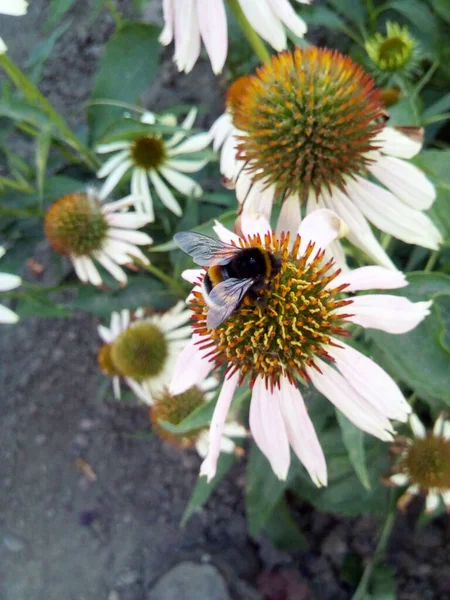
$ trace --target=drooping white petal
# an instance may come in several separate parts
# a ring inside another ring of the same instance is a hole
[[[271,391],[267,389],[263,378],[257,377],[253,389],[250,407],[249,423],[253,438],[261,451],[267,458],[275,474],[281,481],[287,478],[290,462],[290,451],[287,431],[280,404],[280,396],[277,390]]]
[[[213,151],[218,152],[220,148],[223,144],[225,140],[228,136],[232,134],[234,127],[231,114],[229,112],[225,112],[214,122],[209,131],[213,144]]]
[[[270,7],[267,0],[238,0],[247,19],[256,32],[278,52],[285,49],[287,41],[285,31],[283,26]]]
[[[108,159],[102,166],[97,173],[97,178],[103,178],[107,176],[119,166],[124,161],[129,157],[129,150],[128,149],[119,152],[113,156]]]
[[[185,195],[188,196],[200,197],[202,193],[202,189],[198,183],[189,177],[185,175],[167,167],[162,167],[158,170],[165,178],[176,190]]]
[[[198,280],[203,277],[202,276],[205,270],[201,269],[185,269],[181,274],[182,278],[189,282],[193,284],[198,284]]]
[[[414,165],[410,163],[400,159],[388,156],[380,156],[379,159],[369,166],[369,171],[386,187],[395,195],[410,207],[420,210],[426,210],[430,208],[436,197],[436,191],[434,186],[421,170]]]
[[[425,438],[426,434],[426,430],[424,426],[418,417],[415,413],[414,413],[410,415],[409,419],[409,423],[412,431],[415,437],[420,438]]]
[[[406,474],[402,473],[397,473],[390,476],[389,479],[394,485],[398,486],[402,486],[402,487],[407,485],[409,481],[409,477]]]
[[[263,216],[259,216],[258,218],[254,218],[250,217],[247,213],[243,212],[241,216],[240,223],[242,231],[245,236],[252,236],[259,235],[263,241],[264,239],[264,235],[272,233],[272,228],[270,224],[267,219]]]
[[[426,497],[426,512],[430,514],[431,513],[433,512],[438,508],[440,499],[438,491],[433,489],[430,489]]]
[[[9,324],[11,324],[16,323],[19,319],[19,317],[15,312],[8,308],[0,304],[0,323]]]
[[[450,508],[450,490],[446,491],[443,491],[441,492],[442,498],[447,508]]]
[[[350,198],[366,217],[371,222],[380,229],[407,243],[420,245],[432,249],[437,249],[442,240],[442,236],[429,218],[423,213],[406,205],[390,192],[367,180],[357,176],[355,181],[349,181],[347,185],[347,191]]]
[[[393,441],[392,435],[393,431],[392,426],[389,421],[381,412],[377,410],[351,386],[347,379],[326,363],[320,359],[315,358],[315,363],[321,371],[321,374],[311,367],[306,367],[306,371],[314,386],[326,397],[355,425],[362,430],[384,441]]]
[[[130,212],[130,213],[111,213],[106,216],[106,220],[111,227],[117,227],[125,229],[138,229],[144,226],[150,222],[149,217],[145,215]]]
[[[196,0],[174,0],[174,13],[175,25],[174,29],[175,35],[175,50],[174,59],[177,65],[179,71],[190,72],[199,56],[201,47],[200,40],[200,32],[198,23],[197,4]]]
[[[177,395],[182,393],[191,387],[197,385],[207,378],[213,367],[213,363],[203,356],[207,355],[207,350],[200,350],[198,344],[203,339],[194,334],[190,343],[188,343],[178,358],[174,369],[172,379],[169,385],[169,390],[172,395]]]
[[[232,421],[225,424],[223,432],[226,436],[230,437],[243,438],[247,437],[247,431],[245,427],[237,422]]]
[[[102,251],[97,251],[93,256],[120,284],[125,285],[127,282],[127,276],[123,269],[116,264],[109,256]]]
[[[198,152],[205,149],[211,142],[211,136],[209,132],[203,132],[195,135],[182,142],[178,145],[169,150],[168,155],[173,156]]]
[[[274,393],[278,395],[281,409],[290,445],[308,472],[314,483],[318,486],[322,486],[327,485],[327,469],[324,455],[313,425],[307,411],[301,394],[297,387],[291,384],[287,378],[281,378],[280,385],[280,389],[275,389]]]
[[[405,422],[412,410],[395,381],[379,366],[369,358],[355,349],[340,340],[332,340],[343,347],[339,348],[333,346],[328,348],[329,354],[335,359],[337,367],[353,388],[375,408],[388,418]]]
[[[216,219],[213,229],[217,236],[221,241],[225,243],[229,243],[234,242],[237,246],[239,243],[240,237],[225,227],[218,221]]]
[[[374,145],[381,145],[380,149],[383,153],[400,158],[409,159],[413,157],[419,153],[422,147],[422,142],[409,137],[393,127],[384,127],[377,135],[373,141]]]
[[[253,219],[257,219],[262,216],[268,221],[270,220],[274,198],[275,198],[275,185],[269,185],[263,180],[259,180],[254,182],[246,198],[243,208],[243,212]]]
[[[20,286],[23,280],[18,276],[13,274],[4,273],[0,273],[0,292],[8,291],[16,288]]]
[[[121,264],[131,263],[134,257],[140,260],[145,264],[149,264],[149,260],[138,247],[133,244],[112,238],[108,238],[103,248],[103,251],[117,262]]]
[[[288,0],[267,0],[270,6],[274,12],[286,27],[290,30],[297,36],[301,38],[304,36],[307,31],[307,26],[304,20],[296,14],[292,6],[290,5]]]
[[[73,257],[72,260],[77,276],[82,282],[87,283],[88,281],[88,276],[85,267],[84,257]]]
[[[166,162],[166,164],[169,168],[186,173],[193,173],[197,172],[203,168],[208,162],[208,160],[187,160],[175,159],[171,159]]]
[[[300,201],[298,194],[293,193],[286,198],[283,203],[281,209],[276,228],[276,233],[278,237],[282,232],[289,233],[293,239],[298,233],[301,222]]]
[[[298,232],[301,237],[301,242],[299,251],[299,255],[304,253],[311,242],[315,243],[314,251],[311,256],[313,258],[319,250],[325,250],[331,242],[345,235],[347,229],[341,218],[332,211],[328,209],[319,209],[307,215],[301,223]]]
[[[339,274],[329,285],[330,288],[335,288],[345,283],[349,285],[345,288],[345,292],[353,291],[352,292],[365,290],[378,289],[395,289],[407,286],[408,282],[405,277],[404,273],[379,266],[365,266],[350,271],[346,273]]]
[[[161,178],[156,171],[151,171],[149,174],[151,180],[159,197],[164,205],[176,215],[181,217],[182,213],[181,207],[171,191],[165,183]]]
[[[231,377],[225,380],[215,407],[209,431],[209,447],[207,456],[203,462],[200,469],[200,475],[205,475],[209,483],[215,475],[217,467],[217,462],[220,454],[222,435],[226,419],[240,375],[238,372]]]
[[[113,379],[113,393],[116,400],[120,400],[121,398],[121,394],[120,379],[118,376],[114,376]]]
[[[437,419],[434,425],[433,430],[433,435],[436,436],[441,436],[443,435],[445,419],[443,414],[441,413]]]
[[[236,198],[239,203],[242,204],[245,202],[252,187],[252,179],[250,175],[244,170],[243,161],[239,161],[239,164],[242,165],[242,170],[240,167],[238,170],[238,176],[235,188]]]
[[[114,339],[110,329],[102,325],[98,325],[97,329],[98,333],[102,340],[106,343],[111,343]]]
[[[5,54],[7,50],[7,46],[2,38],[0,36],[0,55]]]
[[[109,195],[118,184],[126,172],[132,165],[131,159],[125,159],[115,170],[110,173],[99,192],[99,197],[102,201]]]
[[[89,280],[91,284],[98,287],[102,284],[102,279],[94,263],[90,257],[84,257],[84,264],[86,273]]]
[[[0,13],[9,15],[14,16],[21,16],[26,14],[28,6],[28,2],[25,0],[0,0]]]
[[[152,238],[147,234],[143,232],[139,231],[125,229],[115,228],[110,227],[108,231],[108,236],[112,238],[139,245],[151,245],[153,242]]]
[[[173,36],[174,11],[173,0],[163,0],[163,7],[164,27],[160,35],[159,40],[163,45],[167,45],[171,43]]]
[[[94,149],[98,154],[102,154],[120,150],[129,149],[132,144],[128,141],[120,141],[116,142],[108,143],[99,145]]]
[[[430,312],[429,308],[433,301],[413,302],[406,298],[390,295],[374,294],[372,295],[363,295],[352,298],[352,304],[337,309],[336,313],[351,313],[352,316],[346,318],[346,320],[360,325],[364,327],[378,329],[395,334],[401,334],[413,330]]]
[[[200,32],[212,65],[213,72],[217,74],[221,73],[226,59],[228,47],[228,42],[227,19],[223,0],[197,0],[199,24]]]

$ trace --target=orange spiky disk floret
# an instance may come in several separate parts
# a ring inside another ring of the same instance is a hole
[[[308,47],[280,53],[258,69],[242,88],[242,94],[234,109],[233,118],[235,126],[247,134],[239,138],[238,157],[248,162],[247,168],[256,179],[262,179],[276,186],[277,194],[299,193],[303,200],[312,189],[318,194],[321,189],[333,186],[345,187],[345,178],[364,171],[369,160],[366,154],[377,147],[372,140],[382,128],[383,107],[372,78],[349,58],[336,51],[314,47]]]

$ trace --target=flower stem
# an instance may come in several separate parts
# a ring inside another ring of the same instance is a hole
[[[425,272],[431,272],[436,263],[439,256],[439,250],[435,250],[430,253],[430,254],[429,258],[424,269]]]
[[[374,555],[367,565],[362,576],[355,593],[352,597],[352,600],[364,600],[368,597],[367,590],[373,571],[384,553],[394,524],[396,515],[396,508],[395,495],[392,489],[390,490],[389,505],[389,510],[384,523]]]
[[[239,0],[228,0],[229,6],[255,53],[262,62],[268,62],[270,59],[270,55],[263,42],[252,27],[246,17],[238,1]]]
[[[122,24],[122,19],[120,14],[113,0],[104,0],[106,6],[110,12],[115,22],[116,27],[117,29],[121,28]]]
[[[135,261],[138,265],[144,268],[151,273],[161,281],[167,284],[172,291],[178,296],[182,298],[186,298],[186,291],[182,285],[153,264],[145,264],[140,261],[136,260]]]

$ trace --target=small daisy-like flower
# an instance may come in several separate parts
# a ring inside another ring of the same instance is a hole
[[[255,441],[280,479],[287,478],[291,446],[317,485],[327,484],[327,472],[324,456],[298,386],[299,379],[310,382],[359,428],[385,441],[393,440],[392,420],[405,421],[411,409],[394,380],[372,360],[341,340],[349,334],[348,325],[352,323],[397,334],[410,331],[429,314],[430,302],[412,303],[406,298],[385,294],[351,295],[356,292],[373,288],[383,290],[407,286],[403,273],[376,266],[363,267],[344,274],[334,268],[333,260],[324,260],[325,248],[341,234],[342,224],[337,215],[326,209],[316,211],[304,219],[293,242],[283,232],[278,236],[264,219],[249,224],[244,216],[241,221],[242,238],[217,223],[215,230],[221,241],[243,248],[262,248],[279,259],[280,269],[255,301],[245,296],[237,310],[215,328],[207,329],[207,318],[210,304],[206,303],[202,286],[205,270],[191,269],[183,275],[196,286],[192,292],[193,338],[180,355],[170,387],[171,393],[178,394],[206,378],[213,369],[224,366],[226,375],[211,423],[209,452],[200,471],[211,480],[215,473],[223,427],[236,388],[247,380],[252,390],[250,409],[250,428]]]
[[[22,282],[21,278],[17,275],[6,273],[0,273],[0,292],[6,292],[16,288],[20,286]],[[0,304],[0,323],[7,323],[9,324],[16,323],[19,319],[18,315],[14,312],[8,308]],[[3,246],[0,246],[0,258],[2,258],[6,252]]]
[[[45,217],[45,234],[52,248],[60,254],[70,257],[80,281],[98,286],[102,285],[102,278],[94,262],[96,261],[124,286],[127,282],[127,277],[120,265],[132,264],[134,256],[145,264],[149,264],[149,260],[137,246],[142,245],[150,245],[153,241],[147,234],[136,230],[149,222],[148,217],[132,212],[122,212],[134,203],[131,196],[115,202],[106,203],[102,205],[94,190],[89,189],[85,192],[66,195],[50,206]]]
[[[209,56],[214,74],[221,73],[227,56],[228,46],[227,21],[224,0],[163,0],[163,8],[165,25],[160,37],[160,42],[165,46],[175,41],[175,50],[174,59],[179,71],[190,73],[200,54],[202,40]],[[295,12],[288,0],[237,0],[246,18],[255,31],[277,51],[285,49],[287,45],[286,27],[299,37],[303,37],[307,30],[306,24]],[[300,3],[309,4],[311,0],[296,0]]]
[[[329,208],[338,214],[349,226],[349,241],[366,252],[371,259],[384,266],[393,268],[392,262],[372,232],[368,221],[381,230],[408,243],[435,249],[442,240],[440,233],[424,211],[430,208],[436,196],[435,188],[419,168],[407,161],[421,151],[421,133],[415,128],[395,128],[385,125],[383,105],[372,78],[350,59],[335,51],[310,47],[279,54],[247,79],[236,100],[232,94],[227,113],[213,126],[212,133],[216,148],[223,144],[221,165],[224,175],[235,185],[238,200],[244,203],[244,209],[269,216],[274,200],[296,198],[299,206],[304,202],[308,213],[319,208]],[[259,193],[250,194],[251,187],[257,183],[263,194],[262,208]]]
[[[131,194],[135,199],[135,210],[146,215],[152,223],[155,219],[151,187],[166,208],[178,216],[182,215],[181,207],[167,183],[184,196],[201,197],[202,189],[198,183],[184,173],[194,173],[202,169],[208,161],[197,157],[197,153],[205,149],[210,143],[210,133],[189,134],[197,114],[197,109],[191,109],[180,127],[180,131],[167,138],[159,133],[151,133],[127,140],[104,144],[97,147],[96,151],[101,154],[114,152],[113,156],[106,161],[96,175],[106,179],[100,191],[100,197],[105,198],[112,192],[126,173],[131,171]],[[175,116],[156,117],[152,112],[147,114],[140,120],[151,125],[155,120],[167,125],[176,126],[177,122]]]
[[[418,65],[419,54],[416,40],[411,36],[407,27],[403,27],[397,23],[387,22],[386,27],[386,36],[378,32],[367,41],[365,45],[367,53],[375,68],[375,74],[380,78],[388,78],[394,75],[400,75],[408,78],[417,71]]]
[[[26,14],[28,6],[28,2],[25,0],[0,0],[0,13],[12,16],[22,16]],[[7,47],[2,38],[0,38],[0,54],[6,53]]]
[[[153,405],[155,396],[162,394],[171,379],[174,366],[179,354],[188,341],[192,329],[187,325],[191,313],[186,309],[184,302],[179,302],[173,308],[161,313],[150,313],[141,308],[132,313],[127,310],[112,313],[109,328],[102,325],[98,326],[98,332],[104,343],[98,354],[98,362],[101,369],[105,374],[113,378],[113,389],[116,399],[120,399],[120,378],[123,377],[128,385],[140,400],[149,405]]]
[[[404,495],[400,498],[399,503],[404,506],[414,495],[421,493],[426,494],[426,512],[431,513],[438,509],[440,496],[441,496],[448,510],[450,510],[450,423],[443,415],[439,416],[435,423],[432,431],[427,431],[417,416],[413,414],[408,418],[414,438],[397,438],[393,447],[395,454],[400,454],[398,463],[395,467],[395,473],[388,478],[391,483],[398,486],[408,486]]]

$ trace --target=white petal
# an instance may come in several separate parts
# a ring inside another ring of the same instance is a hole
[[[202,193],[202,189],[197,182],[183,174],[176,171],[167,167],[162,167],[158,170],[172,186],[178,191],[183,194],[187,196],[193,195],[195,197],[199,197]]]
[[[314,362],[322,372],[320,373],[311,367],[306,367],[306,371],[314,386],[326,397],[357,427],[384,441],[393,441],[392,434],[393,430],[389,420],[373,407],[366,399],[359,395],[346,379],[332,367],[320,359],[316,358]]]
[[[90,257],[84,257],[85,270],[87,274],[89,280],[91,284],[98,287],[102,284],[102,279],[94,263]]]
[[[0,0],[0,13],[9,15],[14,16],[21,16],[26,14],[28,5],[28,2],[24,0]]]
[[[373,141],[374,144],[381,144],[381,151],[386,154],[400,158],[410,159],[420,152],[422,147],[422,143],[409,137],[392,127],[385,127],[376,137]]]
[[[324,455],[313,425],[307,411],[302,397],[300,391],[285,378],[281,378],[280,388],[273,391],[279,395],[279,401],[289,441],[292,448],[308,472],[311,478],[318,487],[327,485],[327,469]]]
[[[232,437],[243,438],[247,437],[247,432],[246,428],[242,425],[236,422],[229,422],[225,424],[223,432],[225,436]]]
[[[307,31],[307,26],[304,20],[299,17],[287,0],[268,0],[268,2],[274,12],[283,23],[289,29],[297,36],[301,38],[304,36]]]
[[[213,229],[217,236],[221,241],[225,243],[229,243],[234,242],[237,246],[239,243],[240,237],[236,234],[224,227],[217,219],[214,223]]]
[[[292,240],[297,234],[301,223],[300,204],[300,200],[297,194],[294,193],[287,197],[283,202],[277,224],[276,231],[278,237],[283,232],[289,232]]]
[[[124,161],[129,157],[129,149],[120,152],[109,158],[102,166],[97,173],[97,178],[103,178],[107,176],[114,170]]]
[[[409,481],[409,477],[406,474],[402,473],[398,473],[390,476],[389,479],[391,482],[397,486],[402,486],[402,487],[407,485]]]
[[[379,266],[364,266],[345,273],[339,274],[329,285],[330,288],[338,287],[345,283],[350,284],[345,288],[345,292],[353,291],[351,292],[374,289],[397,289],[408,285],[405,275],[399,271],[395,271]]]
[[[116,400],[120,400],[121,398],[120,378],[116,376],[114,377],[113,378],[113,393]]]
[[[139,245],[151,245],[153,242],[152,238],[144,232],[125,229],[115,228],[110,227],[108,231],[108,237]]]
[[[250,413],[249,420],[251,432],[256,443],[261,451],[267,458],[275,474],[281,481],[287,478],[290,462],[290,453],[288,437],[285,424],[281,410],[280,401],[280,396],[277,390],[272,392],[266,388],[265,380],[258,376],[254,384],[250,406]]]
[[[200,33],[198,23],[197,4],[195,0],[176,0],[174,12],[175,22],[175,53],[174,58],[179,70],[188,73],[191,71],[200,53]]]
[[[94,258],[120,283],[124,285],[127,283],[127,276],[121,267],[120,267],[107,255],[103,251],[99,251],[94,254]]]
[[[441,235],[429,218],[423,213],[406,205],[390,192],[369,181],[357,176],[355,181],[348,181],[347,188],[349,197],[367,218],[371,222],[380,229],[407,243],[420,245],[432,249],[437,249],[442,239]]]
[[[225,112],[214,122],[209,131],[211,138],[213,142],[213,150],[217,153],[227,137],[232,134],[235,128],[232,122],[232,118],[231,113]]]
[[[137,246],[120,240],[107,238],[107,240],[103,248],[104,252],[119,264],[125,264],[131,262],[134,257],[140,260],[145,264],[149,264],[149,260]]]
[[[144,226],[150,222],[149,217],[144,215],[131,212],[129,213],[116,213],[108,214],[106,218],[108,224],[112,227],[117,227],[127,229],[138,229]]]
[[[87,273],[85,269],[85,265],[83,257],[73,257],[72,260],[77,276],[82,282],[87,283],[88,281],[88,277]]]
[[[441,492],[442,498],[444,502],[447,507],[447,509],[450,508],[450,490],[446,491]]]
[[[0,258],[1,258],[5,255],[6,251],[4,247],[2,246],[0,246]]]
[[[446,440],[450,440],[450,423],[449,421],[445,421],[443,429],[443,435]]]
[[[127,141],[120,141],[118,142],[114,142],[100,145],[95,148],[95,151],[100,154],[121,150],[128,148],[129,149],[131,144]]]
[[[104,215],[109,214],[129,208],[135,204],[135,200],[131,194],[119,200],[102,204],[101,210]]]
[[[200,457],[204,459],[207,455],[209,450],[209,431],[203,429],[200,433],[195,444],[196,450]]]
[[[203,168],[208,162],[208,160],[189,160],[173,159],[169,159],[166,164],[169,168],[186,173],[193,173],[197,172]]]
[[[352,316],[346,318],[346,320],[355,323],[367,328],[379,329],[394,334],[400,334],[408,332],[414,329],[430,312],[431,301],[417,302],[412,302],[407,298],[390,295],[375,294],[371,295],[364,295],[351,298],[353,304],[337,309],[337,313],[351,313]]]
[[[270,220],[274,198],[275,198],[275,185],[268,185],[264,180],[259,180],[254,182],[245,200],[243,211],[245,213],[252,218],[256,219],[262,216],[268,221]]]
[[[20,286],[22,282],[21,278],[17,275],[5,273],[0,273],[0,292],[8,291],[16,288]]]
[[[347,237],[350,242],[362,250],[377,263],[385,267],[392,269],[396,268],[374,235],[370,226],[366,219],[361,212],[347,196],[343,192],[336,188],[334,188],[331,195],[325,190],[321,195],[326,206],[338,214],[347,225],[349,229]]]
[[[436,436],[443,436],[444,426],[445,419],[443,414],[441,413],[435,423],[433,429],[433,435]]]
[[[106,198],[113,190],[117,186],[127,170],[133,165],[131,159],[126,159],[108,176],[99,192],[99,198],[102,200]]]
[[[315,247],[311,257],[313,258],[319,250],[325,250],[331,242],[345,235],[347,229],[344,223],[337,214],[328,209],[318,209],[305,217],[300,226],[298,232],[301,237],[301,241],[299,255],[303,254],[311,242],[315,243]]]
[[[237,200],[240,204],[244,203],[252,187],[252,181],[251,176],[244,171],[242,165],[242,169],[239,168],[239,172],[238,177],[236,184],[235,191]],[[239,164],[244,165],[243,161],[239,161]],[[272,202],[273,204],[273,197]]]
[[[415,413],[409,416],[409,423],[412,431],[415,437],[420,438],[425,438],[426,434],[426,430],[424,426],[416,414]]]
[[[141,196],[141,203],[142,211],[148,218],[150,222],[154,222],[155,218],[153,204],[147,174],[144,170],[140,169],[138,173],[139,188]]]
[[[171,156],[193,153],[200,151],[206,148],[211,142],[211,136],[209,132],[203,132],[195,135],[182,142],[178,145],[170,150],[168,154]]]
[[[191,283],[195,285],[199,283],[199,278],[203,279],[202,278],[204,271],[203,269],[185,269],[181,274],[182,278]]]
[[[208,454],[201,466],[200,471],[200,475],[206,475],[208,482],[216,475],[217,462],[220,454],[222,434],[226,419],[239,378],[239,373],[235,373],[231,378],[225,379],[216,405],[214,411],[209,432],[209,447]]]
[[[98,333],[102,340],[106,343],[111,343],[114,339],[110,329],[100,324],[97,328]]]
[[[164,205],[176,215],[181,217],[182,213],[181,207],[168,187],[155,171],[151,171],[149,174],[151,180],[159,197]]]
[[[332,340],[343,348],[328,347],[329,354],[336,360],[336,366],[352,387],[376,409],[389,419],[394,419],[402,422],[406,421],[412,409],[404,397],[400,389],[393,379],[379,366],[369,358],[355,349],[339,340]]]
[[[163,7],[164,27],[160,35],[159,40],[164,46],[170,44],[173,39],[174,8],[173,4],[173,0],[163,0]]]
[[[286,48],[286,33],[280,21],[273,12],[269,6],[266,0],[238,0],[247,19],[256,32],[276,50],[279,52]]]
[[[181,124],[181,129],[185,131],[179,131],[174,134],[166,143],[166,148],[171,148],[180,142],[187,134],[186,132],[190,130],[194,123],[197,116],[198,111],[196,107],[192,107],[189,111],[185,119]]]
[[[223,0],[197,0],[199,23],[200,32],[212,65],[213,72],[217,74],[221,73],[226,60],[228,44],[227,19]]]
[[[439,494],[434,490],[429,490],[426,499],[426,512],[428,513],[432,513],[438,508],[439,504],[439,499],[440,501]]]
[[[235,450],[236,446],[236,444],[224,434],[221,439],[220,447],[220,451],[229,454],[233,454]]]
[[[0,36],[0,55],[5,54],[7,50],[7,46],[2,38]]]
[[[18,315],[14,312],[8,308],[0,304],[0,323],[11,324],[16,323],[19,319]]]
[[[240,223],[242,231],[245,237],[259,235],[263,241],[264,239],[264,235],[272,233],[272,229],[270,224],[267,219],[263,216],[259,216],[258,218],[253,218],[244,212],[242,212]]]
[[[426,210],[430,208],[436,197],[436,191],[433,184],[429,180],[422,171],[412,164],[400,159],[388,156],[381,156],[378,160],[369,166],[369,171],[386,187],[395,195],[408,205],[415,209],[422,210]]]
[[[207,378],[214,365],[209,359],[203,357],[209,352],[206,350],[200,350],[198,344],[201,340],[199,336],[193,335],[192,341],[188,343],[178,358],[173,372],[173,376],[169,386],[169,390],[172,395],[177,395],[182,393],[191,387],[197,385]]]

